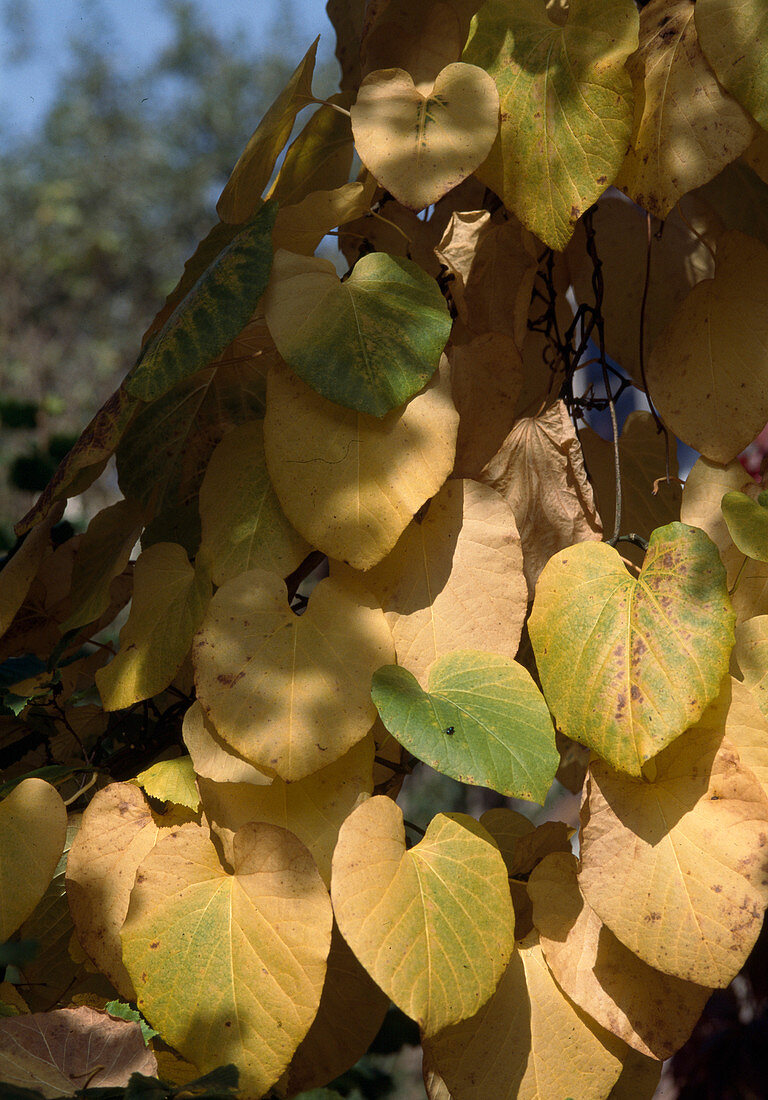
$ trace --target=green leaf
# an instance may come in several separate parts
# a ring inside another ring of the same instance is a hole
[[[138,1010],[127,1003],[116,1000],[108,1002],[105,1006],[105,1011],[114,1017],[139,1024],[146,1045],[148,1045],[150,1040],[159,1034],[147,1022]]]
[[[559,764],[551,718],[546,704],[528,672],[518,663],[498,655],[458,650],[435,661],[429,674],[429,692],[424,692],[413,675],[399,665],[383,666],[373,676],[372,696],[384,725],[403,746],[431,767],[458,780],[492,788],[503,794],[543,803]]]
[[[755,560],[768,562],[768,509],[760,498],[768,499],[766,493],[761,493],[756,502],[742,492],[732,491],[725,494],[722,499],[721,508],[732,540],[741,553]]]
[[[136,776],[135,781],[148,795],[164,802],[168,802],[185,807],[196,813],[200,805],[200,799],[195,782],[195,774],[191,758],[187,755],[181,757],[157,762]]]
[[[247,323],[267,285],[272,262],[272,233],[278,205],[270,202],[265,204],[245,227],[226,245],[175,308],[156,335],[146,344],[125,384],[128,393],[145,401],[152,401],[162,396],[177,383],[207,365],[227,347]]]
[[[405,403],[423,388],[437,368],[440,356],[450,334],[451,320],[446,303],[435,281],[413,262],[383,253],[370,253],[357,262],[350,278],[341,283],[332,264],[323,258],[299,256],[278,249],[264,307],[270,332],[281,355],[298,376],[318,393],[336,404],[378,417]]]
[[[734,616],[718,551],[704,531],[676,522],[653,531],[644,564],[637,580],[627,571],[618,552],[605,543],[583,542],[559,552],[548,562],[539,579],[528,627],[544,694],[562,732],[594,750],[617,769],[639,777],[642,765],[697,721],[709,703],[717,696],[734,641]]]
[[[500,196],[507,206],[552,249],[563,250],[578,219],[616,177],[632,137],[633,93],[625,62],[638,45],[638,14],[632,0],[571,0],[565,20],[550,20],[544,0],[489,0],[478,10],[462,59],[486,70],[496,81],[501,103],[501,133],[477,176]]]

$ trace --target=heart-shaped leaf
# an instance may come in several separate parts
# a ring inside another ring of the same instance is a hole
[[[414,262],[382,253],[370,253],[358,261],[350,277],[341,283],[331,261],[278,250],[264,306],[269,330],[282,357],[306,384],[333,403],[378,417],[403,404],[421,390],[435,372],[452,326],[449,311],[437,284]]]
[[[0,943],[5,942],[32,912],[44,894],[55,871],[66,841],[67,813],[61,797],[53,786],[39,778],[28,778],[19,783],[0,804]]]
[[[543,803],[560,761],[548,707],[528,672],[520,664],[499,655],[460,650],[439,658],[430,669],[428,693],[422,689],[412,674],[397,664],[378,669],[373,678],[371,694],[385,726],[402,745],[433,768],[458,780],[488,787],[506,795]]]
[[[721,504],[722,511],[732,540],[741,553],[753,559],[768,563],[768,493],[763,492],[756,501],[740,491],[730,491],[723,496]]]
[[[544,694],[562,733],[590,747],[619,770],[640,776],[642,765],[694,723],[717,694],[733,647],[733,614],[725,583],[725,574],[716,547],[702,531],[676,522],[653,531],[645,561],[637,580],[628,572],[616,550],[603,543],[584,542],[562,551],[549,561],[539,579],[529,629]]]
[[[447,65],[438,75],[430,92],[424,95],[417,89],[411,76],[398,67],[372,71],[363,81],[350,113],[357,154],[377,181],[403,205],[417,211],[434,203],[478,168],[488,155],[497,133],[499,117],[499,96],[493,80],[483,69],[460,62]]]
[[[331,938],[332,912],[327,892],[306,847],[288,831],[272,825],[249,823],[234,838],[234,872],[224,870],[207,830],[191,823],[169,831],[140,865],[122,935],[124,961],[137,990],[137,1007],[165,1039],[204,1072],[231,1061],[239,1067],[242,1095],[262,1096],[279,1078],[318,1010]]]
[[[342,825],[333,858],[332,898],[338,926],[360,962],[392,1000],[428,1033],[474,1015],[491,996],[514,950],[514,916],[504,862],[489,834],[474,819],[462,814],[436,815],[421,842],[406,851],[402,812],[391,799],[378,795],[359,806]]]

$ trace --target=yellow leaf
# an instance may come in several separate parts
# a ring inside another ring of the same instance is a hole
[[[736,643],[733,656],[738,670],[764,715],[768,718],[768,615],[760,615],[747,620],[738,626],[736,632]]]
[[[185,551],[176,543],[158,543],[143,551],[136,563],[134,575],[134,594],[128,621],[120,632],[118,654],[110,664],[97,672],[95,677],[105,710],[118,710],[159,693],[171,682],[182,663],[204,614],[211,593],[211,580],[204,569],[190,565]]]
[[[451,371],[451,387],[454,402],[460,417],[453,477],[478,478],[483,468],[499,449],[512,427],[523,381],[521,356],[512,338],[502,333],[490,332],[475,337],[465,344],[449,346],[447,353]]]
[[[270,569],[280,576],[286,576],[294,571],[311,550],[310,546],[289,524],[281,510],[268,476],[264,456],[262,421],[253,421],[236,427],[225,435],[212,454],[200,489],[199,502],[202,536],[199,554],[210,563],[212,581],[219,587],[229,579],[256,566]]]
[[[358,959],[399,1008],[418,1021],[427,1034],[474,1014],[492,994],[514,948],[514,916],[503,860],[487,832],[468,815],[437,815],[420,842],[407,851],[401,810],[388,798],[377,796],[360,805],[342,825],[333,859],[332,898],[338,926]]]
[[[725,987],[740,969],[759,934],[768,897],[768,870],[762,850],[768,837],[768,801],[755,777],[740,765],[735,751],[722,740],[728,698],[721,697],[706,713],[701,722],[656,757],[654,782],[618,774],[600,760],[592,763],[588,801],[583,808],[580,887],[588,903],[621,942],[653,968],[702,985]]]
[[[291,782],[302,779],[337,759],[367,734],[377,714],[369,694],[372,672],[395,659],[391,634],[381,609],[369,595],[367,600],[338,580],[326,579],[315,587],[304,615],[296,616],[289,607],[283,580],[264,570],[252,570],[227,582],[216,592],[193,649],[197,695],[219,736],[250,762],[274,772]]]
[[[744,556],[733,543],[721,507],[723,495],[731,491],[742,492],[755,499],[764,486],[754,481],[737,459],[723,467],[701,456],[696,462],[687,477],[683,491],[681,507],[681,521],[702,528],[717,546],[726,572],[726,582],[730,591],[737,624],[768,611],[768,564]]]
[[[425,688],[430,667],[438,657],[458,649],[484,650],[512,658],[516,655],[527,607],[527,589],[522,571],[522,552],[514,515],[508,504],[492,489],[476,482],[449,480],[431,501],[425,518],[408,526],[391,553],[365,575],[365,582],[378,597],[392,629],[398,664],[411,671]]]
[[[584,540],[600,540],[602,533],[591,486],[585,473],[580,445],[564,402],[558,401],[540,416],[518,420],[496,454],[482,472],[479,479],[497,490],[511,506],[517,519],[523,548],[523,563],[530,599],[542,568],[558,550]]]
[[[184,807],[196,813],[200,805],[200,799],[195,784],[195,773],[190,755],[177,758],[160,761],[138,774],[134,780],[148,795],[161,801]]]
[[[679,198],[689,191],[708,182],[751,143],[754,127],[746,111],[721,88],[700,48],[694,20],[694,0],[653,0],[641,9],[639,48],[628,63],[635,93],[635,116],[631,146],[615,185],[626,192],[632,200],[660,218],[665,219]]]
[[[206,829],[190,824],[169,830],[140,865],[122,933],[124,961],[136,987],[138,1008],[167,1041],[204,1072],[231,1062],[239,1068],[242,1095],[259,1097],[278,1080],[317,1013],[331,940],[332,913],[328,894],[307,850],[291,833],[272,825],[248,823],[234,837],[234,873],[224,870]]]
[[[370,206],[371,194],[360,182],[351,182],[332,190],[315,191],[307,195],[296,205],[282,207],[278,213],[273,234],[273,244],[275,251],[279,248],[305,255],[312,255],[324,237],[333,229],[362,216]]]
[[[564,996],[548,969],[534,932],[521,943],[492,997],[473,1018],[447,1028],[434,1037],[425,1037],[424,1046],[428,1061],[442,1076],[452,1096],[460,1100],[549,1100],[555,1097],[586,1100],[606,1097],[621,1072],[621,1061],[600,1041],[581,1012]]]
[[[608,1096],[608,1100],[655,1100],[663,1068],[663,1063],[648,1057],[630,1048],[624,1057],[621,1075]]]
[[[459,61],[446,66],[437,76],[431,89],[424,95],[417,89],[411,76],[400,68],[377,70],[364,77],[351,111],[351,123],[357,151],[362,161],[379,183],[403,205],[417,211],[435,202],[473,173],[485,159],[497,135],[499,118],[499,98],[493,79],[482,69]]]
[[[730,678],[731,695],[725,727],[726,738],[736,747],[741,764],[753,773],[768,797],[768,720],[759,705],[757,698],[746,684],[734,678]]]
[[[15,553],[9,558],[0,573],[0,637],[8,630],[16,614],[22,605],[46,553],[51,551],[50,532],[54,524],[60,520],[65,506],[60,504],[49,512],[44,519],[35,526]]]
[[[451,400],[447,371],[443,370],[404,407],[377,418],[335,405],[312,391],[284,367],[270,372],[264,441],[269,474],[286,516],[308,541],[323,552],[358,569],[370,568],[390,551],[416,511],[438,491],[450,473],[454,461],[458,416]]]
[[[510,877],[527,877],[541,860],[553,852],[571,852],[570,837],[573,831],[563,821],[547,821],[536,827],[524,816],[506,808],[499,808],[485,811],[479,821],[491,834],[499,847]]]
[[[556,853],[546,857],[535,869],[528,880],[528,890],[533,903],[533,917],[548,966],[561,988],[581,1008],[605,1028],[641,1053],[660,1060],[668,1058],[686,1042],[711,993],[710,989],[654,970],[625,947],[602,922],[582,896],[576,876],[577,862],[572,854]]]
[[[647,378],[650,394],[662,418],[678,437],[715,462],[728,463],[757,436],[768,418],[768,247],[738,231],[728,231],[719,239],[715,275],[694,287],[660,337],[648,362]]]
[[[437,76],[448,64],[458,61],[468,33],[470,20],[477,5],[474,0],[421,0],[417,6],[408,0],[389,0],[372,12],[370,6],[366,14],[365,32],[360,45],[360,54],[365,75],[375,70],[398,68],[410,74],[417,89],[425,95],[430,92]]]
[[[185,714],[182,729],[182,736],[193,763],[194,769],[200,778],[212,780],[217,783],[227,783],[238,784],[242,783],[267,785],[273,781],[273,775],[257,768],[235,753],[218,735],[202,709],[199,701],[195,701]]]
[[[337,760],[303,779],[288,784],[278,777],[268,786],[245,782],[221,784],[202,778],[198,781],[204,812],[213,832],[220,838],[225,858],[231,863],[233,838],[239,828],[249,821],[267,822],[287,829],[307,846],[324,881],[330,884],[332,855],[342,823],[361,800],[371,794],[373,787],[372,775],[374,748],[373,737],[367,736]]]
[[[768,183],[768,133],[765,129],[759,128],[754,139],[743,155],[743,159],[764,183]]]
[[[704,0],[696,7],[696,25],[702,46],[720,81],[751,113],[761,126],[768,127],[768,68],[764,46],[768,27],[768,13],[761,0]]]
[[[67,896],[79,943],[89,957],[126,1000],[135,1000],[135,989],[122,961],[122,949],[119,932],[127,913],[130,893],[139,863],[158,841],[164,828],[189,819],[189,812],[174,810],[162,816],[153,812],[140,789],[132,783],[113,783],[96,794],[84,813],[82,823],[68,855],[66,878]]]
[[[288,149],[278,174],[266,197],[274,199],[282,206],[298,204],[312,192],[336,190],[348,181],[353,157],[354,145],[348,116],[329,104],[335,104],[348,110],[354,97],[348,91],[331,95],[312,115]]]
[[[66,807],[56,789],[42,779],[28,778],[19,783],[0,803],[0,943],[5,942],[31,914],[47,889],[65,845],[67,825]]]

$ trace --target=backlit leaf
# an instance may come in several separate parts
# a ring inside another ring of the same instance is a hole
[[[289,608],[284,581],[265,570],[254,569],[227,582],[216,592],[195,642],[193,656],[198,697],[219,736],[249,761],[290,781],[299,780],[336,760],[367,734],[377,714],[370,698],[370,678],[375,669],[394,658],[390,629],[378,604],[335,579],[322,580],[313,591],[306,611],[299,618]]]
[[[247,323],[267,285],[272,264],[272,232],[277,212],[277,204],[267,203],[255,216],[222,250],[175,308],[158,332],[145,345],[125,384],[129,394],[147,402],[156,400],[185,378],[208,365],[222,353]]]
[[[447,372],[442,372],[404,408],[379,419],[329,403],[283,368],[270,372],[264,440],[268,471],[285,514],[307,541],[330,556],[362,570],[371,567],[388,553],[419,508],[442,487],[453,466],[458,416],[451,400]]]
[[[462,59],[485,69],[496,81],[501,101],[501,133],[478,175],[526,225],[553,249],[564,249],[580,216],[614,180],[624,157],[631,134],[633,99],[631,81],[624,64],[638,44],[638,19],[635,6],[627,0],[571,0],[564,24],[549,19],[545,4],[536,0],[516,0],[514,7],[502,0],[488,0],[478,12]]]
[[[486,831],[468,815],[439,815],[432,820],[424,838],[407,852],[401,810],[387,797],[373,797],[356,809],[342,826],[333,859],[332,898],[338,926],[353,951],[383,991],[428,1034],[473,1015],[492,994],[514,948],[514,918],[503,860]]]
[[[702,52],[697,37],[698,17],[694,23],[694,0],[652,0],[641,10],[639,48],[628,64],[635,93],[635,118],[631,147],[615,183],[639,205],[660,218],[665,219],[681,196],[708,181],[745,150],[752,140],[753,125],[747,113],[722,89]]]
[[[715,547],[703,532],[679,523],[653,531],[641,574],[636,580],[623,564],[616,550],[604,543],[580,543],[556,555],[542,572],[528,626],[544,693],[559,728],[571,738],[587,745],[618,769],[639,777],[642,765],[698,720],[719,689],[733,643],[733,615],[725,584],[725,575]]]
[[[483,69],[460,62],[451,63],[437,75],[432,88],[422,94],[409,73],[400,68],[379,69],[368,74],[361,83],[356,100],[351,109],[351,119],[356,148],[361,160],[379,183],[403,205],[417,211],[432,204],[474,172],[485,159],[496,137],[499,121],[499,96],[493,80]]]
[[[31,914],[44,894],[55,871],[65,843],[67,826],[66,808],[56,789],[42,779],[28,778],[19,783],[0,803],[0,942],[6,941]]]
[[[768,418],[768,248],[753,238],[731,230],[719,239],[715,275],[694,287],[660,337],[648,362],[647,377],[650,394],[664,421],[681,439],[715,462],[728,463],[758,435]]]
[[[243,1095],[261,1096],[280,1076],[317,1013],[331,940],[332,914],[328,894],[307,850],[291,833],[272,825],[249,823],[240,830],[234,840],[234,871],[230,874],[222,867],[207,830],[191,823],[168,831],[139,867],[122,936],[124,960],[137,989],[137,1007],[163,1038],[204,1072],[230,1062],[238,1066]]]
[[[200,805],[200,800],[195,784],[195,774],[190,756],[183,756],[173,759],[159,761],[137,775],[135,781],[149,796],[164,802],[170,802],[176,805],[185,807],[195,813]]]
[[[702,0],[696,9],[696,26],[703,49],[719,80],[747,109],[762,127],[768,129],[768,62],[763,44],[768,33],[768,12],[759,0]]]
[[[685,980],[716,987],[726,987],[744,963],[759,933],[768,899],[768,865],[764,851],[768,834],[768,801],[756,778],[739,764],[737,753],[722,740],[728,694],[707,712],[698,726],[665,750],[655,763],[653,782],[619,774],[599,760],[592,763],[588,800],[583,809],[580,886],[588,903],[622,943],[652,967]]]
[[[352,162],[354,146],[349,117],[344,113],[326,104],[336,104],[348,110],[353,98],[346,92],[328,97],[327,103],[318,108],[289,147],[268,197],[277,201],[281,207],[299,203],[312,192],[338,189],[348,181]]]
[[[322,258],[298,256],[281,250],[276,253],[272,279],[264,303],[267,322],[281,356],[303,381],[328,400],[360,412],[379,417],[413,397],[432,377],[450,332],[450,316],[437,284],[412,262],[382,253],[370,253],[357,262],[350,277],[341,283],[331,262]]]
[[[393,665],[378,669],[372,680],[372,696],[384,724],[409,751],[435,769],[458,780],[492,788],[506,795],[543,803],[559,763],[549,709],[529,673],[514,661],[492,654],[461,650],[441,656],[431,668],[427,693],[407,670]]]
[[[205,613],[211,592],[211,579],[203,568],[191,566],[184,550],[175,543],[158,543],[143,551],[136,563],[134,575],[134,593],[128,620],[120,632],[118,654],[107,666],[96,673],[96,682],[105,710],[121,709],[158,693],[168,686],[179,669]]]

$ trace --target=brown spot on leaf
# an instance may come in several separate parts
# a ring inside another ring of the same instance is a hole
[[[234,686],[245,674],[242,670],[238,673],[220,673],[217,677],[217,681],[225,686],[230,687]]]

